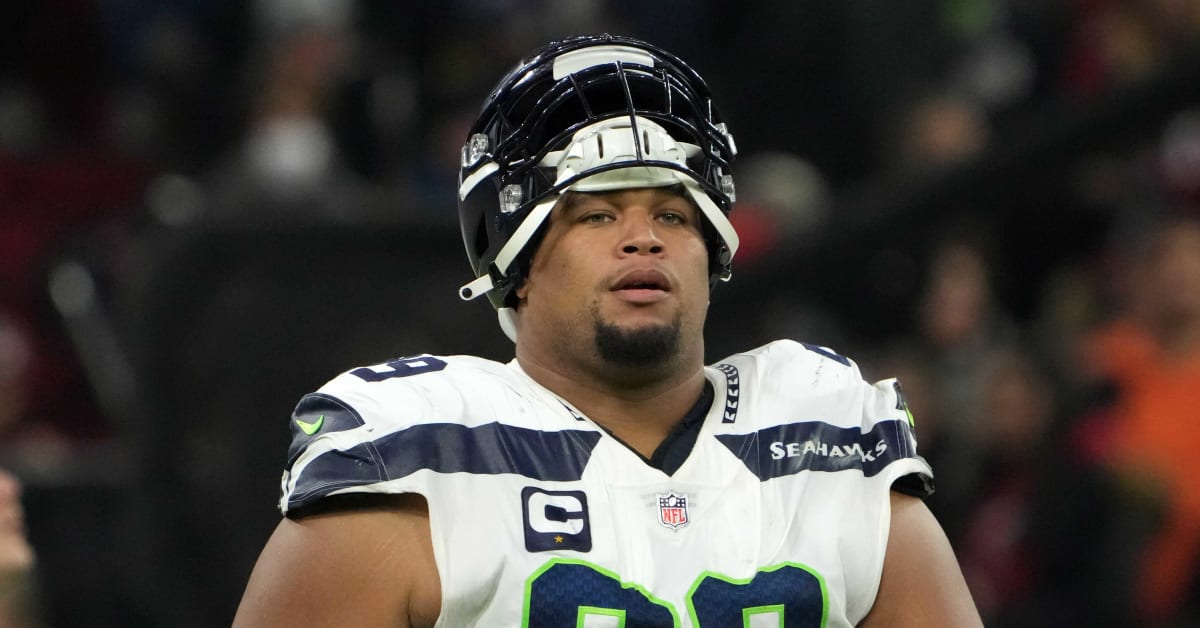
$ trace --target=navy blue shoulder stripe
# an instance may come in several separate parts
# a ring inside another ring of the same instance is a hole
[[[440,473],[467,473],[479,475],[515,474],[541,481],[578,481],[602,434],[591,430],[542,431],[498,423],[470,427],[452,423],[436,423],[417,425],[344,450],[332,450],[322,454],[306,466],[298,479],[290,501],[292,506],[299,506],[338,489],[400,478],[421,470],[428,470]]]
[[[861,470],[867,477],[876,475],[892,462],[905,458],[917,457],[912,430],[905,419],[879,421],[866,434],[857,428],[844,428],[817,421],[800,422],[770,427],[748,434],[725,434],[715,436],[762,481],[806,471],[834,472],[848,470]]]
[[[300,400],[292,414],[290,425],[292,438],[288,453],[288,465],[292,465],[310,442],[322,435],[356,428],[364,424],[360,415],[352,408],[336,397],[328,394],[318,392],[306,395]]]

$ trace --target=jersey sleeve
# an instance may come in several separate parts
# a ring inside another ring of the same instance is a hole
[[[735,409],[727,413],[728,432],[717,437],[763,481],[805,472],[859,474],[874,483],[882,480],[890,489],[899,479],[915,476],[900,482],[905,491],[924,496],[932,486],[932,469],[918,453],[911,419],[895,379],[867,384],[855,362],[826,347],[784,340],[730,358],[717,369],[732,374],[748,390],[735,401]]]
[[[281,484],[280,511],[287,516],[328,496],[346,493],[424,493],[428,487],[418,472],[431,466],[439,452],[435,444],[466,415],[465,398],[458,384],[443,371],[453,361],[428,355],[355,369],[342,374],[300,400],[290,418],[291,442]]]
[[[861,406],[861,415],[856,426],[851,418],[845,428],[857,428],[857,435],[842,433],[841,440],[858,441],[865,456],[848,456],[842,459],[850,464],[861,464],[865,475],[883,477],[892,489],[923,498],[933,493],[933,472],[927,461],[918,453],[914,419],[906,403],[899,380],[892,378],[870,383],[865,380],[857,363],[827,347],[804,343],[786,342],[791,351],[806,354],[803,359],[794,356],[792,361],[803,365],[802,370],[812,369],[812,381],[820,382],[818,386],[831,392],[820,396],[833,399],[838,407],[852,408]],[[837,417],[842,413],[835,411],[826,416]],[[830,440],[839,431],[831,428]]]
[[[870,384],[864,405],[863,430],[877,433],[880,438],[879,442],[894,452],[890,458],[894,467],[887,475],[892,479],[891,485],[894,490],[918,497],[925,498],[932,494],[934,487],[932,470],[926,460],[918,453],[914,418],[905,401],[900,382],[895,377]]]
[[[469,356],[419,356],[351,370],[300,400],[291,419],[292,441],[282,479],[280,509],[285,515],[299,511],[328,496],[350,493],[416,493],[429,497],[444,495],[451,478],[467,475],[483,476],[515,474],[542,481],[577,481],[600,435],[597,430],[564,423],[569,414],[560,404],[557,412],[538,412],[535,399],[543,401],[515,371],[499,363]]]
[[[311,504],[339,490],[372,484],[385,478],[383,467],[371,444],[360,440],[365,423],[360,414],[350,405],[332,394],[317,391],[303,397],[292,414],[291,426],[292,438],[282,482],[282,496],[279,507],[284,514]]]

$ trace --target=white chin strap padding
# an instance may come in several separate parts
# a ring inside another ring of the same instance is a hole
[[[499,165],[494,162],[488,162],[478,167],[460,183],[458,193],[460,201],[465,200],[469,194],[479,183],[499,170]]]

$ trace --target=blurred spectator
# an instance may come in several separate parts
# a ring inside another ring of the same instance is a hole
[[[246,94],[250,104],[246,133],[224,162],[218,165],[210,182],[211,200],[207,207],[207,218],[223,222],[286,224],[298,220],[326,220],[357,221],[366,218],[372,206],[365,201],[365,180],[352,170],[329,122],[339,88],[345,80],[354,44],[350,24],[352,5],[344,3],[286,3],[265,0],[257,3],[259,46],[252,54]]]
[[[990,0],[961,0],[942,3],[942,23],[959,46],[948,73],[949,83],[990,111],[1002,111],[1021,104],[1029,98],[1037,78],[1036,59],[1029,39],[1034,37],[1043,24],[1053,19],[1053,8]]]
[[[970,588],[986,624],[994,628],[1033,628],[1063,626],[1125,626],[1130,615],[1123,604],[1127,596],[1115,595],[1126,583],[1111,550],[1114,543],[1128,542],[1115,531],[1115,508],[1108,482],[1060,429],[1060,406],[1051,379],[1030,355],[1016,348],[1002,348],[989,355],[980,371],[987,384],[979,399],[979,413],[985,417],[979,424],[981,478],[955,543]]]
[[[1200,424],[1194,419],[1195,408],[1200,405],[1200,216],[1192,211],[1171,215],[1149,229],[1130,258],[1129,279],[1130,299],[1121,318],[1097,331],[1086,348],[1085,364],[1115,387],[1116,398],[1111,409],[1113,424],[1111,463],[1120,474],[1135,504],[1148,504],[1160,518],[1139,567],[1138,609],[1154,624],[1193,625],[1200,619],[1187,605],[1196,603],[1194,593],[1200,582],[1200,485],[1194,479],[1200,476]]]
[[[34,552],[25,535],[23,509],[21,503],[21,486],[17,478],[0,468],[0,628],[33,628],[40,624],[36,607],[33,572],[35,560]]]
[[[990,123],[987,113],[979,103],[964,95],[945,89],[936,88],[900,104],[895,120],[887,132],[893,136],[885,144],[888,153],[885,157],[887,168],[900,175],[917,176],[936,174],[978,156],[989,145],[991,133]]]
[[[1168,192],[1178,197],[1183,202],[1200,205],[1200,109],[1188,109],[1173,115],[1166,125],[1159,144],[1158,159],[1162,181]]]
[[[979,423],[981,481],[965,523],[959,551],[960,560],[977,605],[989,624],[994,626],[997,616],[1033,593],[1036,556],[1027,542],[1035,525],[1031,511],[1047,455],[1054,455],[1045,440],[1052,419],[1053,403],[1046,379],[1037,375],[1026,357],[1014,351],[1003,350],[990,356],[980,373],[987,384],[980,396],[978,412],[987,418]]]
[[[1157,0],[1146,2],[1131,2],[1123,0],[1094,0],[1074,3],[1075,15],[1071,21],[1072,27],[1065,56],[1063,86],[1067,95],[1079,98],[1094,98],[1114,88],[1145,80],[1164,70],[1176,55],[1197,43],[1200,10],[1193,1]]]
[[[953,539],[960,526],[964,508],[971,500],[974,489],[981,478],[980,461],[984,442],[983,425],[989,418],[983,398],[988,386],[986,371],[990,357],[996,350],[1009,346],[1016,339],[1016,326],[993,292],[990,262],[979,236],[965,230],[949,236],[934,248],[928,263],[924,287],[919,298],[914,344],[927,368],[931,385],[931,416],[936,417],[939,471],[938,476],[939,505],[944,509],[937,513]]]
[[[943,467],[941,460],[946,451],[945,434],[941,426],[943,420],[939,413],[941,409],[938,400],[938,385],[934,378],[933,369],[918,345],[910,339],[904,339],[887,348],[879,355],[869,357],[865,362],[869,363],[868,373],[868,379],[875,380],[885,377],[894,377],[900,382],[906,403],[913,416],[918,447],[922,457],[926,458],[935,470]],[[950,504],[945,503],[946,492],[940,489],[942,474],[938,473],[935,479],[936,490],[926,501],[932,511],[939,515],[950,510]]]
[[[1080,401],[1076,398],[1081,388],[1086,388],[1087,376],[1080,372],[1077,362],[1080,343],[1104,314],[1100,287],[1099,272],[1094,266],[1083,263],[1066,263],[1049,271],[1038,299],[1036,317],[1027,327],[1028,334],[1036,348],[1036,357],[1051,373],[1068,397],[1062,402],[1073,407]]]
[[[736,180],[738,188],[737,211],[730,214],[730,218],[738,232],[741,241],[738,260],[740,268],[752,267],[759,261],[775,253],[795,240],[814,236],[824,227],[831,201],[831,195],[824,177],[812,163],[798,156],[787,153],[771,151],[748,156],[739,160],[736,170]]]

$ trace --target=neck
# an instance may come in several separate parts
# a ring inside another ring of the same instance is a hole
[[[705,380],[702,357],[688,360],[686,364],[658,370],[658,376],[641,371],[632,372],[626,368],[610,366],[596,369],[570,368],[562,364],[539,359],[517,344],[517,359],[522,368],[532,379],[569,402],[593,421],[608,430],[643,456],[649,458],[683,416],[688,412],[701,396]]]

